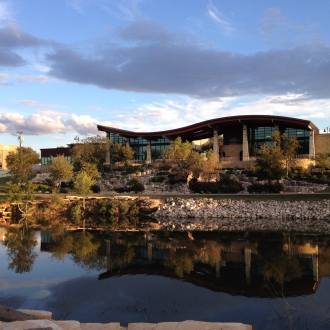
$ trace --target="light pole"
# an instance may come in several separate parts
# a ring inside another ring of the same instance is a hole
[[[22,134],[23,132],[21,131],[16,132],[18,133],[19,147],[19,175],[23,174],[22,173],[22,167],[23,169],[22,164],[22,143],[24,139],[23,135]]]

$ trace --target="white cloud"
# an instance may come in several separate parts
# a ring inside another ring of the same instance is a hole
[[[216,23],[220,25],[225,34],[230,35],[233,31],[234,30],[229,22],[220,11],[216,8],[212,2],[213,1],[210,1],[207,6],[207,10],[209,15]]]
[[[5,82],[9,80],[18,80],[18,81],[23,83],[28,82],[38,82],[42,83],[51,81],[51,79],[47,77],[41,75],[37,76],[32,76],[16,75],[4,74],[0,74],[0,82],[2,79],[4,83]]]
[[[142,132],[167,130],[186,126],[206,120],[231,116],[256,114],[257,115],[273,115],[299,118],[316,121],[321,118],[330,118],[330,100],[313,100],[304,98],[302,94],[285,94],[283,95],[269,96],[241,97],[217,98],[209,100],[186,97],[179,98],[174,101],[168,100],[162,103],[155,103],[142,105],[137,109],[129,113],[121,115],[118,120],[114,120],[118,127],[129,130]],[[313,123],[321,129],[322,121]],[[274,100],[280,100],[280,102],[274,102]],[[299,100],[299,102],[294,102],[294,100]],[[101,124],[107,126],[114,126],[110,125]]]
[[[3,21],[11,21],[12,19],[12,15],[9,3],[7,2],[0,2],[0,22]]]

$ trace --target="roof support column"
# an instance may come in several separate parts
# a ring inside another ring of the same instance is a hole
[[[146,161],[149,163],[151,163],[152,158],[151,153],[151,141],[149,140],[147,140],[147,146]]]
[[[249,149],[248,142],[247,129],[247,125],[244,124],[243,127],[243,159],[241,160],[245,161],[248,161],[249,159]]]
[[[106,151],[105,162],[108,164],[110,164],[110,143],[107,146]],[[108,139],[109,139],[110,142],[110,134],[110,133],[107,132],[106,134]]]
[[[218,132],[219,131],[215,130],[213,132],[213,152],[216,157],[217,162],[219,162],[219,151],[218,136]]]
[[[315,147],[314,134],[314,130],[311,130],[309,134],[309,157],[312,159],[316,158],[315,157]]]
[[[251,248],[245,247],[244,251],[245,263],[245,269],[246,281],[249,285],[251,281],[251,258],[252,252]]]

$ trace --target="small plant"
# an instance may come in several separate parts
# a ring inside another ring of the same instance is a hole
[[[158,176],[154,177],[150,180],[153,182],[162,182],[166,179],[165,178],[164,176]]]

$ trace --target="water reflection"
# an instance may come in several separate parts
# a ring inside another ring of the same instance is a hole
[[[35,239],[35,231],[31,229],[27,229],[23,227],[24,228],[10,228],[7,232],[5,236],[5,245],[7,248],[7,252],[9,263],[8,268],[13,270],[17,273],[21,274],[25,272],[31,272],[33,264],[37,256],[33,249],[37,245],[37,241]]]
[[[99,280],[125,274],[160,274],[170,277],[177,277],[212,290],[248,296],[273,297],[280,295],[290,296],[311,294],[317,290],[321,278],[330,275],[330,251],[329,236],[288,233],[241,232],[134,232],[92,231],[68,231],[59,226],[51,230],[41,231],[40,251],[48,251],[52,258],[62,260],[68,256],[83,269],[99,271]],[[7,248],[8,267],[17,273],[30,272],[37,255],[34,248],[37,244],[34,229],[13,228],[7,229],[3,228],[4,243]]]

